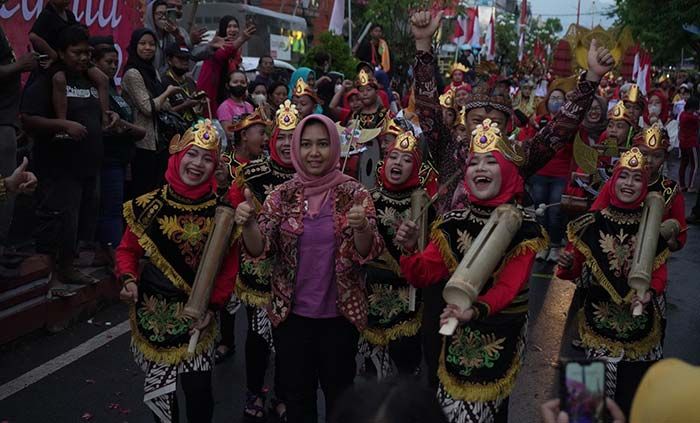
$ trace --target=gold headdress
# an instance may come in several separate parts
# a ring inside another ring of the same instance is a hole
[[[643,170],[646,165],[646,160],[642,152],[636,147],[632,147],[631,149],[621,155],[620,159],[617,165],[618,167],[633,170]]]
[[[608,119],[618,121],[625,121],[631,125],[634,125],[632,116],[629,111],[624,105],[623,101],[619,101],[608,113]]]
[[[312,98],[318,103],[318,98],[315,92],[305,81],[301,76],[296,82],[293,91],[293,96],[300,97],[306,95]]]
[[[287,99],[279,107],[276,113],[276,123],[277,127],[281,130],[291,130],[295,129],[299,122],[299,113],[295,105],[291,103],[291,101]]]
[[[268,120],[266,115],[263,109],[260,107],[253,112],[245,116],[233,126],[232,130],[235,132],[240,131],[254,125],[259,124],[266,126],[269,126],[273,123]]]
[[[518,151],[514,145],[511,145],[509,141],[501,135],[501,132],[496,123],[487,118],[472,131],[472,135],[470,148],[472,153],[486,153],[494,151],[498,151],[517,166],[524,164],[524,156]]]
[[[669,143],[668,133],[656,123],[641,132],[635,137],[634,142],[635,145],[643,145],[648,148],[654,150],[667,150]]]
[[[363,69],[357,74],[357,79],[355,84],[357,88],[368,86],[371,86],[376,89],[378,88],[377,82],[373,75],[367,72],[367,71]]]
[[[393,144],[392,148],[402,152],[413,153],[418,147],[418,142],[414,135],[409,131],[405,131],[398,136]]]
[[[467,127],[466,119],[467,111],[465,107],[463,107],[457,112],[456,116],[455,121],[453,126],[456,127],[461,125]]]
[[[455,92],[452,90],[450,90],[445,93],[439,96],[439,102],[441,106],[441,107],[450,109],[450,108],[454,109],[455,107]]]
[[[640,90],[637,84],[631,84],[629,89],[623,96],[623,100],[633,103],[643,102],[643,95],[641,95]]]
[[[450,74],[451,76],[454,72],[455,71],[460,71],[466,74],[469,70],[466,66],[459,62],[456,62],[451,66],[450,70]]]
[[[380,135],[383,136],[392,135],[396,137],[404,131],[404,129],[392,119],[385,119],[385,123],[383,127]]]
[[[181,135],[177,133],[171,140],[169,146],[169,154],[175,154],[192,145],[211,151],[218,151],[219,147],[219,137],[217,131],[212,125],[211,119],[201,119]]]

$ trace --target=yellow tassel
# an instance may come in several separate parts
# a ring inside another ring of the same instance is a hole
[[[662,265],[667,261],[670,255],[670,249],[666,248],[656,257],[652,268],[652,271],[656,271]]]
[[[444,262],[450,273],[454,272],[458,265],[458,263],[452,254],[452,250],[447,239],[442,231],[439,227],[442,223],[442,219],[438,219],[432,224],[430,239],[436,244]]]
[[[609,339],[595,333],[586,321],[583,307],[578,314],[578,325],[579,335],[584,346],[593,349],[597,349],[602,348],[610,352],[611,356],[619,356],[624,352],[625,358],[632,360],[638,359],[646,355],[661,342],[661,336],[660,321],[657,314],[655,316],[650,333],[644,338],[635,342],[627,343]]]
[[[401,322],[387,329],[376,329],[367,327],[362,333],[362,335],[370,344],[381,346],[386,346],[392,341],[401,338],[413,336],[417,334],[421,325],[423,310],[423,306],[420,309],[412,319]]]
[[[271,293],[267,292],[267,293],[258,291],[248,286],[238,277],[236,279],[236,288],[235,292],[238,297],[244,304],[261,308],[267,307],[270,303],[271,297]]]
[[[213,321],[201,334],[193,355],[187,352],[188,345],[184,345],[179,347],[161,348],[156,348],[152,346],[148,340],[140,334],[136,319],[135,307],[131,306],[129,314],[133,344],[144,356],[147,360],[160,363],[175,365],[193,356],[201,354],[213,348],[218,331],[217,321]]]
[[[450,396],[456,400],[471,402],[481,402],[497,400],[509,396],[513,389],[517,376],[522,364],[520,354],[516,354],[510,367],[504,376],[499,380],[489,383],[484,384],[480,383],[470,383],[462,381],[450,374],[445,367],[444,356],[445,341],[443,337],[443,348],[440,357],[438,376],[440,381]]]
[[[173,268],[162,255],[155,244],[145,233],[145,229],[136,221],[133,210],[132,203],[129,202],[124,205],[124,216],[129,228],[137,237],[139,243],[145,252],[149,254],[149,259],[171,282],[176,287],[182,290],[189,295],[191,291],[191,287]]]
[[[504,267],[514,258],[520,255],[532,252],[538,252],[548,247],[549,245],[549,238],[543,227],[541,230],[541,237],[526,240],[515,246],[512,250],[508,252],[504,259],[502,260],[500,265],[494,273],[493,278],[497,279]]]

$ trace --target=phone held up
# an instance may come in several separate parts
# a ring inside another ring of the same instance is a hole
[[[560,408],[568,414],[570,423],[605,423],[608,419],[605,398],[606,367],[604,362],[599,360],[562,360],[560,368]]]

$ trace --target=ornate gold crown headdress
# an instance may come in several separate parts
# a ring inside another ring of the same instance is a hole
[[[412,153],[415,151],[418,146],[418,142],[414,135],[410,131],[406,131],[397,136],[392,148],[403,152]]]
[[[201,119],[191,127],[182,135],[176,134],[171,140],[169,146],[169,154],[175,154],[192,145],[211,151],[219,151],[219,137],[217,131],[213,126],[211,120],[207,119]]]
[[[299,122],[299,113],[295,105],[291,103],[291,101],[287,99],[279,107],[276,113],[276,123],[277,127],[281,130],[291,130],[295,129]]]
[[[273,123],[268,120],[263,108],[259,106],[254,112],[249,114],[245,116],[233,126],[232,130],[235,132],[240,131],[249,127],[253,125],[260,124],[265,126],[269,126]]]
[[[454,127],[459,126],[463,126],[467,127],[466,119],[467,111],[465,107],[463,107],[457,112],[456,116],[455,121],[453,125]]]
[[[498,151],[517,166],[521,166],[524,162],[524,156],[505,138],[501,134],[501,132],[496,123],[487,118],[472,131],[472,135],[470,148],[472,153],[485,153]]]
[[[404,131],[403,128],[392,119],[385,119],[385,123],[380,134],[381,136],[392,135],[396,137]]]
[[[439,102],[442,108],[455,108],[455,92],[452,90],[450,90],[445,93],[439,96]]]
[[[318,103],[318,98],[315,92],[306,82],[301,76],[296,82],[293,91],[293,96],[300,97],[306,95],[312,98]]]
[[[643,145],[648,148],[654,150],[667,150],[669,143],[668,133],[657,123],[655,123],[636,136],[634,141],[636,145]]]
[[[646,165],[646,160],[642,152],[636,147],[632,147],[631,149],[621,155],[620,159],[617,165],[619,167],[639,171],[644,169]]]
[[[630,125],[634,125],[629,110],[625,107],[623,102],[619,101],[608,113],[608,119],[618,121],[627,121]]]
[[[623,97],[624,101],[628,101],[632,103],[636,103],[641,100],[643,100],[642,96],[640,94],[640,90],[637,84],[632,84],[627,92]]]
[[[469,70],[466,66],[459,62],[456,62],[451,66],[450,71],[450,75],[456,71],[460,71],[464,73],[467,73]]]

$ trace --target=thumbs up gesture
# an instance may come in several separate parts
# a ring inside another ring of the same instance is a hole
[[[587,59],[589,71],[587,77],[593,81],[599,81],[605,74],[611,70],[615,63],[614,59],[609,50],[599,43],[596,39],[592,39],[589,50]]]
[[[354,205],[348,212],[346,216],[349,227],[356,231],[363,231],[368,227],[369,223],[367,219],[365,210],[362,199],[355,195],[354,201]]]
[[[235,223],[242,226],[246,226],[255,220],[256,213],[256,209],[254,201],[252,192],[247,188],[245,188],[244,193],[245,201],[241,202],[237,207],[235,213]]]
[[[14,172],[4,180],[5,185],[8,191],[14,193],[27,193],[35,190],[37,183],[37,177],[32,172],[26,171],[28,164],[28,159],[24,157],[22,164],[14,170]]]

